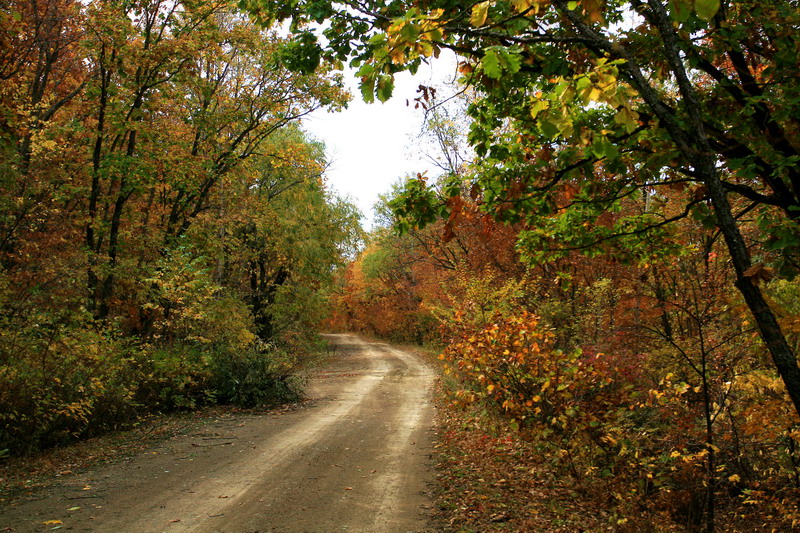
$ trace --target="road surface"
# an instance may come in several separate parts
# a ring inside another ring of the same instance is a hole
[[[50,531],[60,526],[63,531],[142,532],[420,532],[433,530],[428,522],[432,420],[431,389],[434,373],[414,355],[381,343],[370,343],[351,335],[330,335],[336,350],[333,360],[311,378],[308,393],[314,400],[306,407],[281,414],[245,415],[217,419],[122,463],[68,476],[63,481],[17,504],[0,509],[0,531]]]

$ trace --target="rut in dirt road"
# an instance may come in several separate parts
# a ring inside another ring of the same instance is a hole
[[[428,519],[432,422],[431,388],[435,374],[414,355],[380,343],[367,343],[352,335],[330,335],[337,357],[310,380],[309,395],[315,400],[311,406],[280,415],[238,416],[213,422],[120,465],[73,476],[60,485],[33,497],[40,498],[0,510],[0,528],[11,527],[15,531],[50,531],[53,525],[43,525],[45,521],[60,520],[65,531],[135,532],[394,532],[429,531]]]

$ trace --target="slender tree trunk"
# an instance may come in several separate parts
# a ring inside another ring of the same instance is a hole
[[[762,338],[771,354],[772,360],[785,385],[796,411],[800,416],[800,367],[798,367],[796,356],[786,340],[774,313],[767,303],[755,279],[747,274],[752,265],[745,242],[737,226],[724,190],[716,170],[713,165],[707,171],[709,175],[705,182],[710,193],[717,218],[717,223],[725,239],[736,274],[735,285],[742,295],[756,322]]]
[[[98,266],[96,225],[98,221],[98,203],[100,195],[100,175],[105,127],[105,117],[108,100],[108,89],[110,78],[110,74],[104,66],[106,51],[104,45],[100,50],[99,66],[100,88],[98,118],[96,129],[96,137],[92,155],[92,180],[89,198],[88,217],[85,234],[85,240],[88,257],[87,282],[87,307],[96,317],[97,305],[97,291],[99,281],[97,271]]]
[[[672,341],[674,337],[672,325],[667,307],[667,294],[661,280],[661,275],[658,268],[654,265],[653,270],[654,293],[660,313],[660,322],[661,320],[664,335],[667,340]]]
[[[705,418],[706,448],[707,454],[706,458],[705,533],[711,533],[715,531],[715,501],[717,482],[716,461],[715,444],[714,446],[713,410],[710,387],[708,380],[708,354],[705,347],[704,337],[702,331],[702,325],[699,320],[697,326],[700,331],[701,371],[703,402],[703,413]]]
[[[110,309],[110,301],[113,296],[116,277],[114,270],[117,264],[118,253],[119,249],[119,237],[122,215],[125,204],[130,197],[130,192],[125,193],[123,190],[126,184],[126,180],[124,178],[121,182],[121,190],[115,202],[114,207],[109,234],[109,244],[107,265],[110,270],[103,281],[98,298],[98,303],[96,317],[102,320],[107,319]]]
[[[290,272],[281,266],[271,278],[267,280],[266,263],[264,257],[252,261],[250,265],[251,307],[255,322],[257,335],[261,339],[267,341],[274,336],[275,331],[272,314],[268,308],[275,302],[278,288],[288,281]]]

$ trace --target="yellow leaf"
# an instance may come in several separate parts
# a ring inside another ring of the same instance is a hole
[[[405,59],[404,47],[398,46],[391,49],[389,55],[392,60],[392,62],[396,64],[400,64],[404,63]]]
[[[44,522],[43,521],[43,525],[56,525],[64,523],[60,520],[49,520]]]
[[[532,8],[532,14],[538,14],[542,8],[546,6],[550,0],[512,0],[512,4],[518,13],[524,13]]]
[[[472,25],[477,28],[483,26],[486,22],[488,15],[488,10],[490,6],[490,1],[486,1],[475,5],[472,10],[470,21]]]
[[[528,10],[535,3],[531,0],[512,0],[511,2],[515,9],[518,13],[522,13]]]

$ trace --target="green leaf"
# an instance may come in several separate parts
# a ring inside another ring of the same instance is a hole
[[[297,37],[292,41],[285,44],[279,53],[279,59],[287,69],[296,72],[307,74],[313,73],[320,64],[322,54],[322,50],[318,43],[316,35],[308,33],[303,33]]]
[[[502,71],[500,65],[500,60],[497,51],[494,49],[488,49],[481,60],[481,63],[483,70],[487,76],[493,79],[499,79],[502,75]]]
[[[357,72],[357,75],[363,77],[368,76],[374,73],[376,71],[375,70],[374,66],[370,63],[364,63]]]
[[[362,77],[362,81],[360,85],[360,89],[364,102],[369,103],[374,102],[374,98],[375,78],[375,74],[370,74]]]
[[[413,42],[417,40],[420,34],[420,29],[418,25],[409,23],[404,25],[400,31],[400,35],[405,41],[409,42]]]
[[[522,62],[522,58],[518,52],[507,49],[501,50],[501,56],[503,60],[504,65],[510,74],[515,74],[520,70]]]
[[[695,0],[695,13],[702,19],[708,21],[712,20],[720,8],[720,0]]]
[[[539,128],[543,135],[544,135],[550,139],[555,139],[559,133],[559,129],[556,124],[553,123],[548,120],[539,120],[538,124]]]
[[[520,69],[522,64],[522,58],[517,50],[501,47],[493,47],[485,50],[481,63],[484,73],[489,77],[493,79],[500,79],[504,73],[513,74],[517,73]]]
[[[394,87],[394,78],[390,75],[384,75],[379,78],[377,86],[377,95],[378,99],[382,102],[386,102],[392,95]]]
[[[595,157],[602,158],[614,159],[619,156],[619,152],[616,146],[610,142],[604,137],[600,137],[594,141],[590,148],[590,150]]]
[[[671,18],[676,21],[682,23],[687,21],[692,11],[692,0],[670,0],[669,5],[669,10]]]
[[[530,113],[531,117],[535,119],[540,112],[549,108],[550,104],[549,101],[543,98],[539,98],[534,101],[531,107]]]
[[[626,107],[621,107],[614,117],[614,121],[619,124],[625,127],[626,131],[630,133],[635,130],[638,125],[638,113]]]

